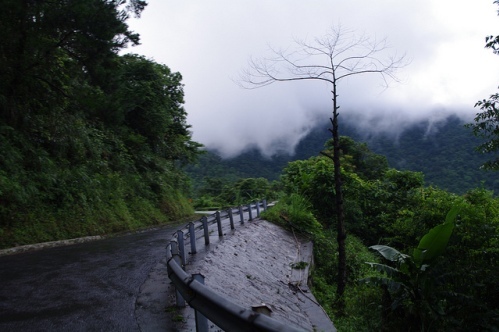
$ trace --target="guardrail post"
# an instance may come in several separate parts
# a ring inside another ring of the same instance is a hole
[[[181,266],[184,267],[186,264],[185,245],[184,244],[184,235],[183,231],[179,230],[177,232],[177,239],[179,248],[179,252],[182,264]]]
[[[181,266],[181,258],[179,254],[178,246],[177,242],[171,240],[170,244],[172,257],[179,266]],[[179,307],[185,307],[185,301],[179,291],[176,288],[176,306]]]
[[[230,221],[230,224],[231,230],[234,230],[235,226],[234,228],[234,224],[233,215],[232,208],[229,208],[228,213]]]
[[[244,224],[244,217],[243,212],[243,208],[240,204],[239,208],[240,220],[241,225],[242,224]]]
[[[252,216],[251,203],[246,206],[248,206],[249,218],[248,220],[251,221],[253,219]]]
[[[197,310],[195,310],[196,331],[197,332],[208,332],[208,319],[201,313]],[[205,277],[201,274],[193,274],[193,279],[204,285],[204,283]]]
[[[186,303],[180,292],[177,289],[176,291],[176,306],[179,307],[185,307],[186,305]],[[173,258],[179,266],[180,264],[181,266],[181,257],[178,255],[174,255]]]
[[[265,198],[262,202],[263,204],[263,208],[265,212],[267,209],[267,202]]]
[[[255,204],[256,204],[257,216],[258,219],[260,216],[260,209],[259,204],[261,203],[257,201]]]
[[[171,252],[172,256],[178,255],[178,246],[177,242],[173,241],[171,241],[170,244],[171,248]]]
[[[205,241],[205,245],[209,245],[210,242],[209,237],[208,225],[207,218],[205,215],[203,218],[202,216],[202,221],[204,232]]]
[[[191,254],[196,254],[197,250],[196,249],[196,239],[195,230],[195,226],[193,222],[190,222],[189,225],[189,234],[191,249]]]
[[[222,229],[220,213],[219,211],[216,211],[216,220],[218,228],[218,233],[219,237],[223,237],[223,233]]]
[[[167,261],[171,259],[172,257],[171,248],[171,244],[168,244],[165,249],[166,249],[166,257]]]

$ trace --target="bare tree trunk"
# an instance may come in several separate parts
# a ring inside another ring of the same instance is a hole
[[[346,237],[342,187],[340,153],[340,143],[338,127],[339,106],[337,104],[336,84],[333,83],[333,116],[331,120],[332,124],[333,148],[334,179],[335,185],[335,201],[337,224],[338,262],[337,299],[337,306],[339,313],[343,313],[345,304],[343,296],[346,285],[346,252],[345,243]]]

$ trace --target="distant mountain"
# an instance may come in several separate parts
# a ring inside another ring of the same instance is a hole
[[[474,149],[480,142],[470,131],[464,127],[464,122],[455,116],[451,116],[444,120],[437,123],[432,123],[425,121],[414,124],[397,136],[388,133],[374,135],[350,124],[343,124],[340,133],[344,136],[349,136],[358,141],[366,142],[373,152],[386,156],[390,166],[397,169],[424,172],[426,184],[436,186],[449,191],[461,194],[472,188],[480,187],[483,183],[484,187],[499,193],[499,182],[498,173],[481,170],[480,166],[490,156],[478,154]],[[327,140],[332,138],[327,125],[313,129],[297,146],[293,156],[285,155],[276,155],[270,159],[265,157],[256,149],[244,153],[234,158],[224,160],[211,151],[201,157],[199,165],[191,168],[187,171],[198,185],[204,177],[234,179],[245,177],[264,177],[270,180],[277,180],[282,170],[290,161],[305,159],[319,154]]]
[[[423,172],[425,176],[425,182],[449,191],[461,194],[470,189],[482,186],[499,193],[499,181],[498,172],[486,171],[479,168],[490,156],[481,154],[475,151],[475,147],[479,145],[481,140],[472,135],[470,130],[464,127],[464,121],[455,116],[451,116],[444,120],[436,123],[426,121],[417,123],[405,130],[400,136],[396,137],[386,134],[376,136],[368,138],[354,128],[348,135],[357,140],[365,141],[372,151],[387,157],[390,166],[397,169]]]

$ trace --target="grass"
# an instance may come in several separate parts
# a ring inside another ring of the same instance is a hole
[[[128,201],[117,199],[112,199],[107,202],[100,202],[89,208],[83,208],[76,206],[68,206],[56,210],[45,207],[35,207],[29,211],[10,211],[5,215],[0,215],[3,222],[0,232],[0,249],[30,244],[62,240],[88,236],[117,234],[171,224],[195,220],[200,218],[194,214],[194,210],[187,200],[173,194],[169,199],[176,199],[176,201],[164,199],[159,207],[154,205],[151,201],[136,197]]]

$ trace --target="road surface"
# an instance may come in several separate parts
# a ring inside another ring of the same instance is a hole
[[[179,224],[172,226],[80,244],[59,247],[0,257],[0,331],[144,331],[148,329],[138,325],[135,313],[137,297],[152,268],[164,257],[166,244],[170,241],[173,232],[179,228]]]
[[[165,248],[176,230],[182,228],[183,223],[157,229],[90,242],[46,249],[0,257],[0,331],[195,331],[193,312],[191,308],[180,309],[175,306],[174,290],[167,277]],[[189,273],[202,273],[207,277],[206,284],[220,294],[245,307],[263,302],[272,307],[274,318],[311,330],[320,331],[335,331],[333,324],[318,305],[307,287],[307,274],[293,269],[291,264],[303,261],[311,262],[313,251],[305,244],[299,244],[293,234],[265,221],[257,220],[237,226],[233,232],[227,223],[224,228],[225,236],[219,237],[213,224],[210,239],[210,246],[204,246],[204,239],[199,239],[197,254],[190,257],[187,269]],[[209,331],[218,331],[215,325]]]

